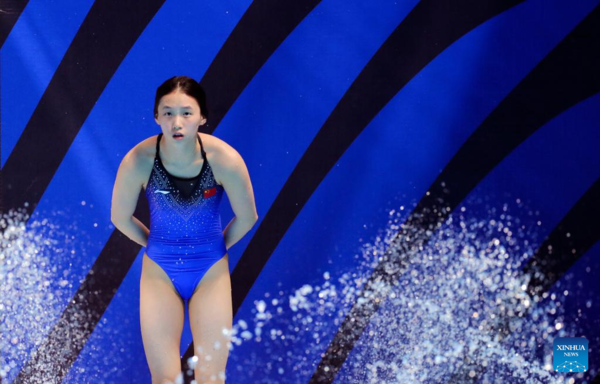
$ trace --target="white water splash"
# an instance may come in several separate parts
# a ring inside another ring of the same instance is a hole
[[[464,208],[448,216],[443,225],[431,234],[429,242],[410,259],[409,266],[391,286],[380,282],[377,295],[387,297],[361,336],[336,378],[335,383],[437,383],[441,382],[518,383],[567,383],[570,379],[552,372],[552,341],[555,337],[576,336],[577,330],[570,324],[565,324],[561,297],[545,293],[541,296],[531,295],[527,289],[531,278],[520,270],[534,252],[533,244],[537,244],[537,228],[524,226],[518,216],[509,214],[505,204],[500,210],[489,209],[467,216]],[[362,251],[362,264],[355,270],[344,273],[333,282],[333,272],[325,272],[322,283],[305,285],[290,293],[267,294],[268,299],[255,301],[253,324],[244,326],[248,333],[242,342],[257,344],[244,350],[252,353],[233,354],[230,361],[236,382],[270,383],[295,382],[297,377],[310,378],[327,347],[374,268],[379,263],[400,256],[401,248],[390,243],[407,213],[402,210],[390,212],[390,222],[373,244],[366,244]],[[391,275],[399,271],[389,262],[384,270]],[[521,206],[518,214],[532,215]]]
[[[562,296],[532,296],[526,291],[531,277],[518,272],[534,250],[535,228],[524,228],[517,215],[510,215],[505,207],[468,217],[463,210],[448,217],[444,225],[432,235],[429,243],[410,260],[410,266],[391,287],[380,283],[379,292],[388,295],[336,377],[336,383],[425,383],[477,381],[483,383],[563,383],[573,379],[555,375],[552,371],[550,351],[553,337],[562,336],[577,336],[577,330],[565,323],[562,311]],[[232,330],[225,330],[230,340],[225,346],[230,349],[247,346],[250,354],[231,354],[228,366],[236,382],[268,383],[295,382],[298,377],[310,377],[315,370],[319,355],[323,353],[376,265],[383,261],[392,239],[399,229],[406,211],[391,212],[389,224],[372,243],[363,246],[360,267],[346,273],[324,272],[322,281],[304,285],[291,292],[278,291],[255,301],[254,319],[236,321]],[[2,234],[0,253],[0,344],[4,364],[0,368],[0,377],[10,382],[30,355],[32,348],[41,342],[63,310],[73,290],[68,278],[74,267],[58,270],[55,265],[67,266],[77,252],[72,239],[62,238],[59,229],[47,220],[29,222],[27,231],[24,223],[28,217],[13,212],[1,218]],[[119,367],[120,356],[96,356],[97,367],[90,374],[99,384],[110,377],[110,373]],[[36,367],[40,383],[54,383],[55,366]],[[50,347],[59,365],[63,344]],[[398,270],[386,263],[386,273],[395,274]],[[197,364],[197,356],[189,361],[192,368]],[[115,342],[123,340],[115,329]],[[393,250],[390,257],[397,257],[399,249]]]
[[[7,211],[0,218],[1,235],[0,240],[0,304],[0,351],[2,351],[2,364],[0,368],[0,376],[3,382],[11,382],[36,352],[43,355],[44,364],[29,365],[30,373],[22,372],[24,383],[60,383],[57,373],[68,359],[70,346],[83,336],[79,331],[73,331],[73,327],[62,327],[56,325],[77,287],[72,286],[73,274],[88,270],[91,265],[85,265],[80,261],[85,252],[84,245],[89,243],[89,237],[73,224],[68,228],[61,228],[49,218],[37,220],[31,219],[24,209]],[[37,349],[53,329],[59,335],[54,342],[41,351]],[[90,315],[79,313],[74,316],[82,324],[89,320]],[[119,361],[115,356],[106,367],[106,371],[112,370]],[[78,238],[74,238],[66,233],[78,233]],[[108,363],[99,358],[99,366]],[[61,216],[60,212],[54,212],[54,217]]]

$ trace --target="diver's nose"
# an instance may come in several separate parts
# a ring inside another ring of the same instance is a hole
[[[178,129],[182,129],[181,123],[178,121],[182,118],[178,115],[176,115],[173,121],[174,124],[173,127],[174,130]]]
[[[182,126],[176,122],[175,122],[172,128],[172,131],[175,132],[182,130]]]

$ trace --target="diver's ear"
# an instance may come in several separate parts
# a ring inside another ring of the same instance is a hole
[[[207,120],[203,115],[202,118],[200,122],[200,125],[202,125],[206,124]]]
[[[158,120],[157,116],[154,117],[156,123],[160,126],[160,124]]]

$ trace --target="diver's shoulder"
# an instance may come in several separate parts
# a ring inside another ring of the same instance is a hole
[[[132,148],[126,155],[124,160],[131,162],[132,167],[139,171],[143,172],[152,167],[153,162],[156,154],[156,143],[158,134],[145,139],[141,141]]]
[[[207,158],[215,176],[219,181],[220,185],[228,176],[241,174],[243,169],[245,169],[245,164],[239,152],[232,146],[223,140],[211,135],[207,135],[206,142],[207,142],[206,146]],[[204,134],[201,137],[204,144],[205,138]]]
[[[219,165],[220,164],[225,165],[229,162],[236,158],[241,157],[237,150],[228,143],[221,139],[215,136],[208,134],[203,133],[199,133],[207,154],[208,159],[211,164]]]

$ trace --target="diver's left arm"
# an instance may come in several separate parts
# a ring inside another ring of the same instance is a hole
[[[215,176],[224,188],[230,202],[233,211],[235,215],[224,230],[224,236],[226,248],[228,249],[240,240],[254,225],[258,219],[252,186],[247,168],[240,154],[234,148],[228,147],[219,154],[219,159],[215,163]]]

